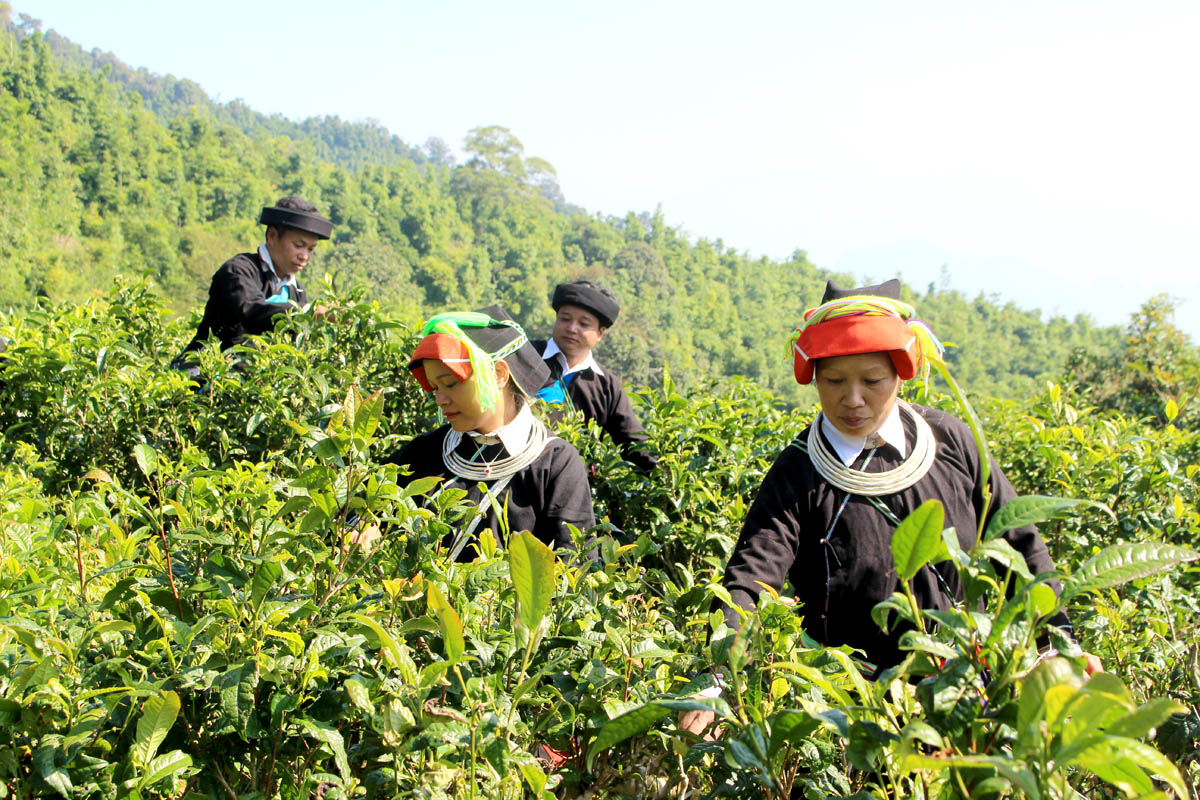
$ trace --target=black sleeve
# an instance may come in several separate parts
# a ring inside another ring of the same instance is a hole
[[[590,487],[586,469],[578,452],[573,446],[561,439],[548,445],[555,448],[548,463],[545,475],[544,504],[543,513],[539,515],[534,533],[542,541],[555,547],[574,548],[574,543],[570,533],[565,526],[568,522],[584,532],[595,526],[595,520]]]
[[[637,445],[645,442],[648,438],[634,412],[630,401],[623,389],[620,379],[612,375],[612,396],[602,428],[621,449],[624,458],[643,472],[651,472],[657,464],[657,458],[644,449],[636,449]]]
[[[1005,531],[1001,537],[1023,556],[1027,566],[1034,575],[1053,571],[1055,567],[1043,538],[1035,525],[1031,524]],[[1006,504],[1016,498],[1018,493],[993,459],[990,480],[992,499],[987,516],[988,522]],[[1066,611],[1062,611],[1050,618],[1050,623],[1069,632],[1073,629]],[[1049,583],[1056,593],[1061,593],[1061,582],[1054,580]],[[978,496],[977,502],[982,504],[982,492]]]
[[[408,467],[410,474],[397,474],[397,485],[403,488],[417,478],[443,474],[444,466],[441,455],[441,444],[450,426],[444,425],[436,429],[417,436],[380,462],[382,464],[393,464],[403,468]]]
[[[276,315],[283,313],[291,307],[287,304],[267,302],[257,265],[246,257],[236,257],[226,263],[214,276],[210,292],[214,297],[221,297],[232,315],[241,320],[247,334],[261,334],[273,328]]]
[[[747,515],[736,545],[725,570],[723,584],[736,604],[746,610],[753,610],[762,589],[760,582],[778,591],[782,589],[795,558],[801,531],[798,494],[790,479],[796,472],[792,448],[788,448],[777,459],[768,472]],[[741,627],[740,616],[736,610],[728,607],[724,610],[727,625],[735,629]]]

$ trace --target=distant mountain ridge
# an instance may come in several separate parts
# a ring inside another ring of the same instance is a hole
[[[427,150],[409,144],[374,121],[351,122],[334,115],[311,117],[297,123],[279,114],[269,115],[255,111],[239,99],[223,103],[214,102],[200,85],[190,79],[158,74],[126,64],[113,53],[96,48],[89,51],[51,29],[44,34],[51,51],[65,64],[98,72],[117,85],[135,92],[142,97],[144,106],[166,123],[193,110],[207,114],[222,123],[231,125],[249,136],[282,136],[312,143],[318,158],[354,171],[369,165],[390,165],[406,160],[421,164],[431,161],[453,164],[451,150],[439,139],[433,138],[427,142]]]

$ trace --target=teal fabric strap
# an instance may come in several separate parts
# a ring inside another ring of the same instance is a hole
[[[266,302],[285,304],[290,302],[290,297],[289,286],[285,284],[286,285],[282,285],[278,293],[266,298]]]

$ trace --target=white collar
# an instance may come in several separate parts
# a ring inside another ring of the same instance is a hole
[[[530,429],[536,422],[529,403],[523,402],[521,408],[512,421],[494,431],[483,433],[469,430],[468,435],[478,440],[480,444],[502,443],[510,455],[515,456],[520,454],[526,446],[529,440]]]
[[[265,243],[259,246],[258,253],[264,264],[264,270],[270,272],[270,274],[278,278],[275,266]],[[282,285],[291,286],[297,285],[296,276],[293,274],[279,279]]]
[[[866,437],[850,437],[838,430],[826,417],[822,416],[822,432],[828,440],[838,456],[846,466],[850,466],[862,452],[866,443]],[[906,457],[907,452],[905,435],[898,402],[893,405],[888,417],[876,432],[881,439],[898,450],[901,458]]]
[[[548,342],[542,356],[543,360],[556,356],[563,369],[563,376],[588,369],[592,369],[597,375],[603,376],[604,372],[594,358],[593,354],[589,351],[587,358],[581,363],[574,367],[570,367],[564,354],[552,336]]]

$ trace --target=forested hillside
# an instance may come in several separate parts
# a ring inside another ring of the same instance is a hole
[[[308,269],[310,286],[328,271],[338,285],[360,284],[383,308],[414,318],[431,309],[502,302],[535,334],[546,332],[552,316],[546,300],[557,281],[588,276],[611,286],[625,305],[620,322],[602,344],[602,358],[635,383],[656,383],[665,364],[684,386],[703,376],[744,375],[787,397],[796,393],[783,360],[783,335],[818,298],[828,275],[798,250],[785,261],[751,257],[719,240],[697,239],[665,223],[661,212],[609,217],[588,214],[565,203],[551,164],[525,154],[517,137],[499,126],[477,128],[465,138],[466,163],[460,165],[436,142],[427,153],[407,145],[377,126],[324,118],[297,123],[257,114],[239,103],[215,104],[193,83],[131,69],[106,53],[87,53],[27,18],[15,25],[5,13],[0,53],[0,212],[0,307],[26,307],[38,300],[80,300],[106,292],[117,274],[149,272],[173,310],[188,312],[200,308],[212,272],[231,254],[251,249],[262,235],[255,222],[259,208],[284,193],[299,193],[315,202],[337,225],[334,238]],[[974,392],[1021,396],[1058,372],[1077,347],[1107,354],[1119,345],[1117,330],[1098,328],[1086,317],[1048,319],[995,297],[969,297],[931,287],[908,294],[943,339],[958,345],[949,355],[956,372]],[[839,276],[844,282],[889,276]]]
[[[335,116],[313,117],[297,123],[280,115],[266,115],[256,112],[239,100],[222,103],[215,102],[192,80],[154,74],[144,68],[133,68],[123,62],[113,53],[96,49],[89,52],[52,30],[46,33],[46,42],[60,62],[75,68],[99,72],[116,85],[135,91],[142,97],[144,106],[166,122],[198,110],[222,123],[233,126],[250,136],[283,136],[312,143],[318,158],[352,169],[367,165],[387,165],[404,161],[454,163],[450,148],[435,138],[429,140],[424,150],[409,145],[377,124],[369,122],[347,122]]]

